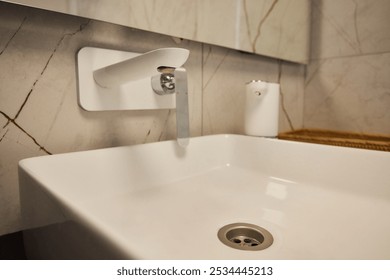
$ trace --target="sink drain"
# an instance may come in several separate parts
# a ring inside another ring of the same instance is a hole
[[[247,250],[254,251],[263,250],[271,246],[273,242],[273,238],[270,232],[265,229],[258,226],[252,224],[242,223],[234,223],[225,226],[221,228],[218,232],[218,237],[221,242],[226,245],[232,248],[243,250]]]

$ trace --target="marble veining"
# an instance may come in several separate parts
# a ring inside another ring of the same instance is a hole
[[[388,30],[390,23],[388,15],[390,11],[390,1],[384,1],[364,0],[332,1],[317,0],[312,2],[313,12],[311,42],[311,60],[307,68],[305,85],[304,118],[304,128],[313,128],[361,133],[390,135],[390,85],[388,77],[390,76],[390,34]]]
[[[29,5],[38,5],[38,7],[104,21],[140,29],[219,46],[250,52],[300,63],[308,63],[309,53],[310,1],[306,0],[201,0],[191,1],[169,0],[162,1],[148,0],[116,0],[114,6],[110,0],[99,0],[97,4],[93,0],[77,1],[59,1],[9,0],[13,2],[22,3]]]
[[[313,59],[326,58],[331,58],[364,54],[370,54],[388,52],[390,48],[390,35],[388,28],[390,21],[388,17],[390,10],[390,2],[386,0],[349,0],[336,2],[332,1],[316,0],[312,2],[312,12],[311,53],[310,57]]]
[[[252,46],[252,50],[255,54],[258,51],[256,50],[258,41],[261,35],[261,30],[264,23],[267,19],[273,10],[278,1],[279,0],[274,0],[266,11],[264,16],[260,19],[259,23],[257,24],[256,33],[253,40],[251,44]],[[243,2],[244,4],[245,20],[247,27],[249,40],[253,39],[252,38],[251,33],[251,26],[249,22],[249,17],[247,5],[247,1],[245,0]]]
[[[305,127],[314,127],[324,129],[376,134],[390,134],[390,84],[388,79],[390,66],[390,53],[386,54],[359,56],[348,58],[329,59],[319,62],[310,64],[308,72],[309,79],[305,89]]]

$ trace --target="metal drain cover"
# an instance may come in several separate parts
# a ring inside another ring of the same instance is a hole
[[[218,237],[221,242],[226,245],[232,248],[243,250],[256,251],[263,250],[271,246],[273,242],[273,238],[270,232],[263,228],[252,224],[244,223],[234,223],[225,226],[221,228],[218,232]]]

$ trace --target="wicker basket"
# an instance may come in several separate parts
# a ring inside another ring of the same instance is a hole
[[[281,139],[313,143],[332,145],[339,146],[358,148],[376,150],[382,151],[386,151],[390,152],[390,137],[383,136],[341,132],[321,130],[310,129],[303,129],[279,134],[277,138]]]

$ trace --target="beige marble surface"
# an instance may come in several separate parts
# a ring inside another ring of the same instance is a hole
[[[389,16],[390,10],[390,1],[386,0],[347,0],[339,1],[313,0],[312,5],[311,59],[335,58],[340,57],[389,52],[390,48],[390,34],[389,30],[390,22]]]
[[[390,1],[384,0],[356,0],[336,1],[316,0],[312,2],[313,12],[311,61],[307,68],[304,103],[304,127],[344,131],[351,132],[390,135],[390,28]]]
[[[82,1],[68,0],[59,0],[55,1],[45,0],[13,0],[9,2],[16,2],[71,14],[118,24],[186,39],[235,49],[301,63],[307,63],[309,55],[310,9],[310,0],[194,0],[190,1],[172,0],[157,1],[153,0],[116,0],[114,5],[112,0],[86,0]]]
[[[100,148],[160,141],[175,138],[175,110],[124,111],[120,112],[86,112],[77,105],[76,53],[81,47],[88,46],[143,52],[162,47],[182,47],[190,50],[190,57],[186,65],[189,81],[190,117],[191,136],[221,133],[241,133],[243,125],[243,97],[245,90],[245,82],[254,79],[262,79],[281,83],[285,110],[280,110],[280,131],[291,130],[289,118],[296,129],[302,127],[304,72],[304,66],[255,55],[250,55],[233,50],[138,30],[98,21],[8,4],[0,2],[0,186],[0,235],[24,229],[21,223],[17,174],[17,164],[19,160],[34,156]]]
[[[361,133],[390,135],[390,52],[384,54],[359,56],[344,58],[322,60],[311,63],[309,68],[308,77],[308,81],[305,91],[305,117],[304,122],[306,127]]]

